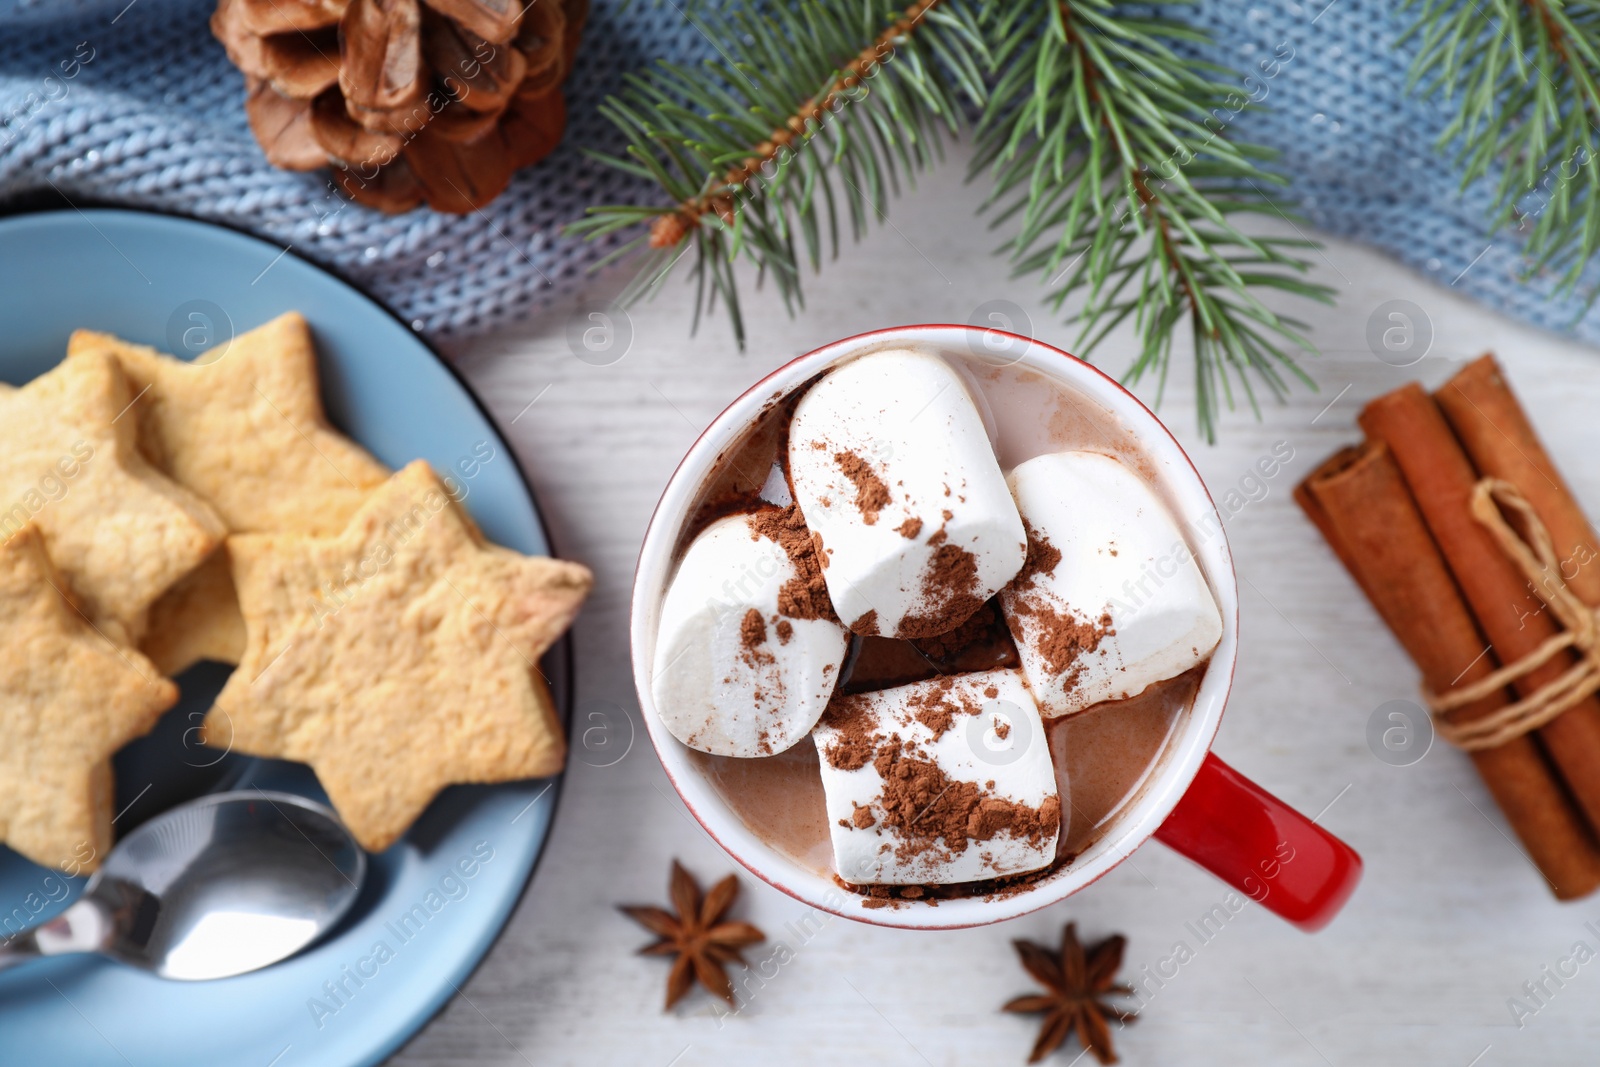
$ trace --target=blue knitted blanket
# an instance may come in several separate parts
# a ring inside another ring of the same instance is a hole
[[[286,173],[269,167],[248,130],[243,107],[243,82],[206,26],[215,0],[0,0],[0,204],[27,193],[59,194],[75,203],[114,203],[186,214],[254,232],[348,277],[431,338],[471,335],[516,320],[578,283],[602,249],[561,235],[560,228],[595,203],[644,201],[651,193],[636,180],[587,160],[578,145],[616,151],[619,139],[596,107],[626,72],[659,57],[694,62],[710,45],[669,0],[596,0],[567,90],[571,118],[562,146],[539,166],[518,174],[507,193],[481,212],[456,218],[421,210],[394,218],[339,200],[323,175]],[[1535,324],[1600,341],[1600,309],[1584,315],[1580,298],[1555,295],[1554,277],[1525,277],[1516,234],[1487,232],[1490,189],[1483,182],[1461,194],[1459,169],[1431,148],[1449,116],[1443,103],[1414,99],[1404,85],[1412,48],[1395,46],[1403,25],[1389,0],[1311,0],[1311,4],[1204,0],[1184,16],[1209,29],[1215,40],[1206,57],[1240,72],[1241,93],[1263,102],[1230,120],[1238,135],[1282,151],[1281,167],[1313,228],[1375,245],[1439,282]]]

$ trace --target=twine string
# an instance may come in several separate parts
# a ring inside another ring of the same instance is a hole
[[[1536,594],[1563,628],[1526,655],[1474,682],[1440,694],[1424,693],[1435,719],[1436,733],[1468,752],[1493,748],[1543,726],[1600,689],[1600,612],[1583,603],[1566,585],[1551,534],[1515,485],[1500,479],[1485,478],[1476,483],[1469,503],[1472,516],[1491,533],[1500,548],[1531,584]],[[1461,724],[1449,721],[1449,713],[1492,695],[1542,667],[1570,648],[1579,654],[1579,660],[1557,678],[1528,695],[1488,715]],[[1526,535],[1519,534],[1507,520],[1507,512],[1518,517]]]

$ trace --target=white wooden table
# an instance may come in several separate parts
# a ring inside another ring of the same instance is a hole
[[[1174,1065],[1593,1064],[1600,1039],[1600,962],[1582,966],[1538,1006],[1522,989],[1583,944],[1600,952],[1600,898],[1558,906],[1513,843],[1465,758],[1440,743],[1412,767],[1387,766],[1368,750],[1367,722],[1379,704],[1416,695],[1414,670],[1290,499],[1292,484],[1339,444],[1351,440],[1360,403],[1415,376],[1432,386],[1487,348],[1497,351],[1581,500],[1600,508],[1600,354],[1516,324],[1360,246],[1331,242],[1314,273],[1341,293],[1337,308],[1298,308],[1325,354],[1310,367],[1322,390],[1226,417],[1219,446],[1196,440],[1187,353],[1180,353],[1162,410],[1217,495],[1245,479],[1257,458],[1288,441],[1294,459],[1226,523],[1241,577],[1242,647],[1235,691],[1216,746],[1221,756],[1352,843],[1366,858],[1366,878],[1342,917],[1312,937],[1251,906],[1205,944],[1186,926],[1223,899],[1225,887],[1156,843],[1079,896],[1004,926],[936,935],[889,931],[831,918],[808,939],[795,934],[804,906],[746,877],[741,913],[793,949],[793,959],[757,984],[737,1016],[724,1018],[698,990],[672,1013],[661,1012],[666,963],[633,955],[648,935],[613,909],[618,902],[664,902],[668,862],[676,855],[706,881],[736,866],[694,823],[669,787],[639,722],[627,652],[627,605],[638,543],[662,486],[700,429],[751,382],[788,358],[843,336],[890,324],[966,321],[980,302],[1003,297],[1029,309],[1037,337],[1068,348],[1075,335],[1041,308],[1035,280],[1011,280],[972,204],[959,152],[864,243],[808,283],[808,311],[791,321],[769,292],[749,302],[750,350],[741,356],[721,318],[690,337],[690,291],[677,279],[631,314],[632,346],[618,363],[595,367],[575,357],[565,337],[570,313],[600,304],[621,279],[600,278],[585,295],[512,332],[461,348],[457,360],[512,440],[536,488],[559,549],[595,569],[598,586],[576,629],[579,720],[635,733],[630,752],[575,746],[555,829],[531,886],[499,944],[449,1007],[392,1062],[407,1067],[466,1064],[622,1064],[637,1067],[759,1063],[1022,1064],[1036,1033],[1030,1018],[1002,1015],[997,1006],[1034,986],[1014,962],[1012,937],[1053,941],[1069,919],[1088,940],[1121,931],[1129,937],[1126,972],[1134,978],[1185,941],[1195,957],[1151,997],[1139,1021],[1117,1037],[1124,1063]],[[1370,313],[1391,298],[1414,300],[1430,318],[1437,337],[1423,362],[1402,371],[1376,359],[1364,339]],[[1512,996],[1540,1009],[1519,1028],[1507,1003]],[[1129,346],[1110,345],[1098,359],[1119,371]]]

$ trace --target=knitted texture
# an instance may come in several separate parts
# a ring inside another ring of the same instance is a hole
[[[251,231],[335,270],[384,302],[420,332],[436,339],[482,332],[524,316],[581,282],[589,265],[612,246],[563,237],[559,229],[591,204],[652,201],[652,191],[638,180],[586,159],[578,146],[618,152],[621,140],[596,107],[626,73],[658,57],[692,64],[712,48],[673,0],[596,0],[566,92],[571,116],[562,147],[540,164],[517,175],[506,193],[480,212],[458,218],[421,210],[392,218],[341,200],[324,175],[281,172],[267,165],[247,126],[242,78],[207,29],[211,0],[0,0],[0,199],[52,189],[75,202],[116,203],[194,216]],[[1460,193],[1460,170],[1431,148],[1449,118],[1449,105],[1408,95],[1405,80],[1415,45],[1395,46],[1404,23],[1387,0],[1315,0],[1308,4],[1204,0],[1182,14],[1214,35],[1203,56],[1239,72],[1241,93],[1262,104],[1216,118],[1231,134],[1276,148],[1309,227],[1375,245],[1439,282],[1532,323],[1600,341],[1600,310],[1584,316],[1581,298],[1554,296],[1554,278],[1524,278],[1517,235],[1486,232],[1492,192],[1488,181]]]

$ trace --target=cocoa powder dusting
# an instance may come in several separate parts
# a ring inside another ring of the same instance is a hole
[[[749,668],[756,670],[775,663],[776,659],[771,651],[762,647],[766,640],[766,623],[760,610],[753,607],[747,610],[740,620],[740,645],[739,658]],[[763,689],[757,688],[751,696],[758,707],[767,699]],[[781,702],[781,693],[778,698]]]
[[[942,677],[935,682],[931,682],[925,691],[913,695],[907,701],[907,706],[916,720],[933,733],[932,741],[937,741],[953,726],[956,715],[977,715],[982,709],[964,692],[957,692],[954,685],[955,679],[950,677]]]
[[[951,707],[941,703],[936,703],[918,710],[915,714],[917,721],[930,730],[934,736],[934,740],[938,740],[953,724],[954,718]]]
[[[765,537],[782,547],[798,575],[780,587],[778,598],[779,613],[794,619],[837,619],[821,571],[826,562],[821,553],[821,541],[808,530],[798,505],[785,507],[765,507],[746,515],[753,538]]]
[[[871,762],[877,750],[879,736],[873,729],[874,718],[865,699],[851,696],[841,696],[831,700],[821,721],[838,731],[838,735],[823,754],[830,766],[844,771],[858,770]]]
[[[915,539],[921,531],[923,523],[921,519],[913,516],[905,520],[897,529],[900,534],[907,539]]]
[[[1040,534],[1024,518],[1023,522],[1026,534],[1027,548],[1024,566],[1011,583],[1012,588],[1019,592],[1031,589],[1038,575],[1052,575],[1056,566],[1061,562],[1062,554],[1050,541]]]
[[[846,477],[855,487],[857,492],[855,502],[865,524],[874,525],[877,521],[880,511],[891,502],[889,488],[861,455],[851,451],[838,451],[832,456]]]
[[[1049,797],[1037,808],[986,794],[977,783],[951,780],[934,761],[905,752],[900,744],[883,745],[872,763],[884,783],[880,804],[883,824],[896,832],[902,840],[896,854],[907,860],[940,845],[951,854],[962,854],[972,841],[989,841],[1004,832],[1037,848],[1045,838],[1056,834],[1060,826],[1059,798]]]
[[[876,609],[870,609],[849,625],[848,629],[857,634],[864,636],[875,636],[879,634]]]
[[[1105,613],[1092,622],[1061,613],[1043,604],[1032,604],[1026,614],[1036,629],[1036,646],[1051,673],[1059,675],[1073,672],[1078,661],[1084,654],[1095,652],[1103,638],[1115,634],[1110,614]]]
[[[781,619],[776,624],[775,629],[781,644],[786,645],[791,639],[793,635],[793,627],[791,622],[786,619]]]
[[[747,610],[741,621],[740,631],[741,643],[744,649],[753,650],[766,641],[766,623],[759,609],[752,607]]]
[[[930,637],[949,632],[957,627],[981,608],[984,602],[977,594],[979,587],[976,556],[955,544],[942,543],[937,548],[924,573],[921,591],[921,611],[903,616],[896,636],[912,640]]]
[[[903,863],[929,852],[936,863],[965,852],[970,844],[990,841],[1005,833],[1036,848],[1060,832],[1062,807],[1058,798],[1048,798],[1036,808],[996,795],[994,780],[980,784],[953,779],[927,754],[922,740],[906,740],[900,733],[880,734],[870,697],[844,696],[833,699],[822,721],[837,733],[821,756],[839,770],[858,770],[870,764],[883,782],[879,795],[866,806],[853,801],[850,816],[838,820],[840,826],[867,829],[878,825],[895,836],[895,857]],[[947,678],[931,684],[908,703],[912,716],[938,738],[961,716],[981,713],[976,700],[957,686],[957,679]],[[907,894],[906,887],[875,887],[855,889],[876,898],[917,898],[922,890]],[[947,896],[951,887],[943,887],[929,896]]]
[[[914,647],[943,673],[964,673],[1019,666],[1020,662],[1013,639],[996,602],[992,598],[956,627],[948,632],[913,641]]]

